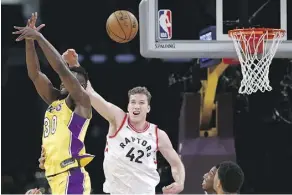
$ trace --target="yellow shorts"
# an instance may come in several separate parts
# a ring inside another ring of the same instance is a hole
[[[81,168],[77,168],[71,169],[63,173],[59,174],[55,176],[49,177],[47,179],[49,183],[51,189],[51,193],[54,194],[90,194],[91,190],[91,184],[89,175],[86,170],[82,167]]]

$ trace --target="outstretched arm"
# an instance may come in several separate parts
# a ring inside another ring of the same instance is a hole
[[[31,79],[38,93],[47,104],[51,104],[52,102],[56,100],[60,93],[60,91],[53,87],[52,83],[51,82],[47,77],[46,75],[42,73],[40,69],[39,62],[35,48],[34,41],[35,40],[26,40],[26,61],[28,73],[29,78]]]
[[[171,194],[175,193],[175,194],[180,192],[182,191],[184,187],[185,177],[185,169],[183,164],[180,158],[177,153],[174,149],[168,136],[164,131],[160,130],[159,129],[158,136],[158,146],[159,150],[163,156],[168,162],[170,164],[173,178],[175,182],[174,183],[170,185],[165,187],[163,190],[167,193]]]
[[[123,119],[124,119],[125,113],[123,110],[118,107],[107,101],[95,91],[91,85],[92,84],[88,81],[87,87],[86,90],[90,98],[91,104],[96,111],[104,118],[110,123],[115,126],[117,126],[116,129],[121,124]],[[62,56],[64,60],[68,63],[69,67],[77,67],[81,65],[78,62],[78,55],[74,49],[69,49],[65,52],[64,52]],[[115,132],[110,132],[113,133]]]
[[[121,124],[124,117],[125,116],[125,112],[121,109],[115,105],[107,101],[94,90],[91,85],[89,81],[87,87],[87,91],[88,93],[90,98],[91,104],[96,111],[104,118],[110,123],[114,124],[117,126],[119,126]]]
[[[26,60],[28,75],[34,84],[35,87],[38,93],[47,104],[51,104],[52,102],[56,100],[60,93],[56,88],[54,88],[51,82],[47,77],[46,75],[41,72],[40,68],[39,61],[35,48],[34,40],[28,39],[25,40],[26,43],[25,45],[26,51]],[[41,25],[36,29],[35,24],[37,19],[37,13],[33,13],[31,18],[28,21],[28,25],[30,28],[34,28],[39,31],[45,25]]]
[[[89,98],[86,92],[81,85],[77,79],[72,73],[67,66],[65,62],[62,58],[58,51],[46,40],[44,36],[37,31],[37,29],[35,29],[31,28],[27,26],[25,27],[14,27],[18,30],[17,32],[13,32],[13,34],[20,34],[20,35],[16,40],[16,41],[20,41],[24,39],[28,39],[37,40],[52,68],[57,72],[65,86],[65,87],[68,91],[76,104],[88,109],[88,111],[91,109],[91,106]],[[88,112],[87,114],[89,116],[92,112]]]
[[[43,35],[39,35],[41,36],[37,36],[36,40],[37,40],[47,59],[52,67],[60,77],[66,88],[75,102],[77,104],[81,105],[86,108],[91,108],[90,100],[89,97],[77,79],[72,73],[67,66],[66,62],[64,61],[62,57],[59,53],[46,39]]]

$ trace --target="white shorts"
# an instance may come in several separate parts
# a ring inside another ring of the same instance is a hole
[[[115,180],[111,181],[112,182],[106,181],[103,185],[103,190],[105,193],[116,194],[140,194],[155,195],[155,187],[145,186],[145,184],[140,185],[128,183],[126,184],[118,179],[116,177]]]

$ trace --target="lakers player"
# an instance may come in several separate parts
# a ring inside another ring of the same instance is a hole
[[[244,181],[244,174],[240,166],[235,163],[231,161],[224,161],[222,162],[221,162],[217,171],[214,177],[213,188],[217,194],[235,194],[239,193]]]
[[[35,86],[38,93],[49,106],[45,113],[43,136],[42,140],[45,151],[46,160],[44,166],[46,175],[53,194],[89,194],[91,187],[89,176],[84,167],[93,159],[92,155],[86,154],[84,143],[84,139],[91,117],[91,109],[90,100],[85,90],[87,83],[88,77],[83,68],[77,67],[69,69],[66,63],[56,49],[45,39],[43,35],[38,32],[35,26],[37,15],[33,14],[26,27],[15,27],[18,31],[13,33],[21,35],[15,40],[20,41],[25,39],[26,45],[26,58],[28,74]],[[34,39],[38,42],[49,63],[59,76],[62,82],[60,90],[55,89],[49,79],[40,71],[39,63],[34,44]]]
[[[156,153],[159,149],[171,166],[172,174],[175,182],[168,186],[163,188],[163,192],[169,194],[173,194],[181,192],[184,188],[185,172],[184,167],[177,153],[173,148],[169,138],[166,133],[155,125],[146,121],[146,117],[150,110],[150,105],[151,95],[145,87],[137,87],[130,90],[128,94],[129,98],[128,109],[128,114],[121,109],[114,105],[108,102],[95,92],[88,82],[87,91],[92,105],[97,112],[109,122],[109,131],[107,137],[107,143],[105,151],[104,170],[106,180],[104,184],[104,192],[114,194],[155,194],[155,186],[159,183],[160,179],[156,170],[157,168]],[[67,62],[71,67],[79,66],[76,51],[70,50],[73,54],[68,57]]]

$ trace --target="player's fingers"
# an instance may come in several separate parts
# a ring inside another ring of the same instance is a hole
[[[77,52],[73,49],[69,49],[68,52],[71,53],[75,53]]]
[[[44,162],[40,162],[39,164],[39,168],[44,170],[45,169],[44,164]]]
[[[35,13],[32,13],[31,19],[32,17],[32,22],[35,22],[36,16],[35,18]]]
[[[43,149],[41,152],[41,157],[45,157],[45,151]]]
[[[25,37],[27,33],[25,30],[16,40],[17,41],[22,41]]]
[[[14,26],[14,29],[21,30],[22,30],[26,27],[22,27]]]
[[[63,55],[67,55],[68,54],[68,50],[66,50],[63,54]]]
[[[34,189],[32,189],[27,192],[27,194],[35,194],[36,190],[36,188]]]
[[[30,190],[29,190],[24,194],[31,194],[32,190],[31,188]]]
[[[25,33],[26,29],[25,28],[14,32],[11,33],[13,34],[21,34]]]
[[[167,190],[169,190],[173,188],[173,184],[171,184],[167,186],[164,188]]]
[[[70,52],[70,51],[67,53],[71,55],[69,56],[78,57],[78,54],[75,52]]]
[[[33,26],[35,26],[37,18],[37,16],[36,12],[34,13],[32,13],[31,19],[31,23],[29,23]]]
[[[42,24],[35,29],[38,31],[40,31],[44,26],[45,28],[45,24]]]
[[[41,194],[41,191],[38,189],[36,189],[34,193],[35,194]]]
[[[170,185],[166,186],[166,189],[170,189],[172,186],[173,185]]]
[[[29,20],[29,27],[34,27],[35,21],[34,23],[33,18],[32,18],[30,19]]]
[[[44,157],[40,157],[42,158],[38,158],[40,159],[38,160],[40,164],[44,164],[45,160],[45,158]]]
[[[163,192],[167,192],[168,191],[167,186],[164,186],[162,189]]]
[[[22,31],[14,31],[16,32],[12,32],[12,34],[22,34],[24,32]]]
[[[34,14],[32,12],[30,19],[30,25],[33,23],[34,19]]]
[[[168,190],[163,190],[163,194],[170,194],[172,193]]]
[[[72,54],[76,53],[77,52],[73,49],[68,49],[68,52]]]

